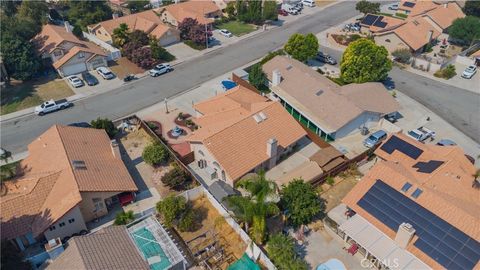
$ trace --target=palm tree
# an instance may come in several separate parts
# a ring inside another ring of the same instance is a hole
[[[236,187],[244,188],[248,194],[247,196],[236,196],[228,197],[227,200],[229,204],[234,210],[235,216],[245,224],[245,230],[250,233],[251,236],[256,243],[261,243],[265,240],[266,226],[266,217],[279,213],[279,209],[274,200],[277,191],[277,187],[275,183],[265,178],[265,172],[261,172],[253,178],[243,179],[236,183]],[[251,228],[248,227],[251,223]]]
[[[113,43],[117,46],[121,47],[126,43],[128,42],[128,33],[129,29],[127,24],[123,23],[121,23],[118,28],[114,29],[113,32]]]

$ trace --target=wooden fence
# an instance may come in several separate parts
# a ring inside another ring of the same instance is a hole
[[[232,73],[232,81],[233,81],[239,85],[244,87],[256,93],[261,95],[261,92],[258,90],[252,85],[248,82],[239,77],[234,73]]]

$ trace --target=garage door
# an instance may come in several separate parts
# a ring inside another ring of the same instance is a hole
[[[160,43],[160,46],[165,46],[178,42],[177,36],[170,31],[168,31],[161,39],[159,43]]]
[[[68,76],[80,73],[86,71],[86,67],[85,63],[76,63],[78,64],[65,65],[62,67],[63,75],[64,76]]]

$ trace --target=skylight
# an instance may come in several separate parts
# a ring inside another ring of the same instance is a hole
[[[412,193],[412,194],[411,196],[416,199],[417,198],[422,194],[423,190],[422,190],[418,188]]]
[[[412,186],[413,185],[408,182],[406,182],[403,186],[401,190],[403,192],[407,192]]]

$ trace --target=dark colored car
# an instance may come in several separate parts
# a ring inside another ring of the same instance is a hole
[[[386,89],[391,90],[395,89],[395,83],[392,79],[391,77],[387,77],[386,79],[382,81],[382,83],[385,87]]]
[[[85,122],[74,122],[76,123],[72,123],[67,126],[78,127],[85,128],[89,128],[92,126],[89,123]]]
[[[83,74],[82,72],[82,78],[89,86],[93,86],[97,84],[98,84],[98,82],[97,78],[88,72],[84,72]]]
[[[325,54],[321,52],[319,52],[316,57],[316,61],[317,60],[321,62],[333,65],[336,65],[337,63],[337,62],[334,58],[327,54]]]
[[[278,14],[284,16],[288,16],[288,12],[284,11],[286,10],[280,9],[278,10]]]

